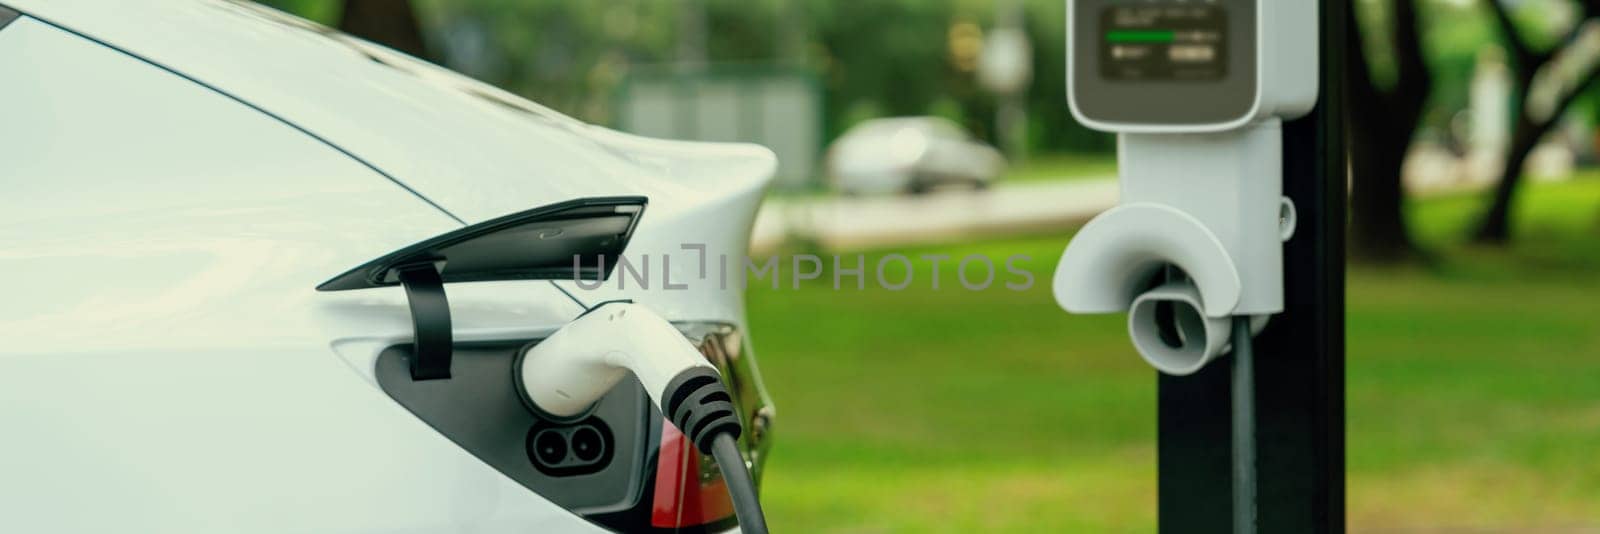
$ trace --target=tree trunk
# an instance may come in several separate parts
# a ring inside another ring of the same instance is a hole
[[[1504,245],[1510,241],[1512,231],[1511,224],[1513,207],[1522,181],[1523,170],[1531,153],[1537,146],[1539,141],[1548,130],[1554,119],[1542,126],[1531,123],[1523,113],[1519,117],[1513,132],[1512,143],[1494,191],[1493,201],[1482,217],[1473,238],[1474,242],[1491,245]]]
[[[1390,5],[1395,19],[1389,38],[1398,60],[1398,79],[1390,90],[1382,91],[1371,78],[1366,53],[1352,8],[1346,25],[1350,32],[1347,75],[1350,120],[1349,159],[1351,174],[1351,198],[1350,255],[1354,260],[1378,263],[1393,263],[1413,260],[1423,256],[1412,235],[1405,213],[1406,199],[1402,177],[1404,161],[1433,83],[1421,52],[1414,0],[1393,0]]]
[[[1580,3],[1582,17],[1556,46],[1546,51],[1534,51],[1522,38],[1504,4],[1499,0],[1488,0],[1488,5],[1514,63],[1516,70],[1513,104],[1516,117],[1511,146],[1500,174],[1489,209],[1482,216],[1473,236],[1474,242],[1490,245],[1506,245],[1514,234],[1511,223],[1517,194],[1522,181],[1525,164],[1542,139],[1561,119],[1573,102],[1600,78],[1600,65],[1591,62],[1568,93],[1560,97],[1548,116],[1531,118],[1527,107],[1528,97],[1537,73],[1566,52],[1577,48],[1588,24],[1600,17],[1600,0],[1586,0]]]
[[[1580,85],[1561,101],[1549,117],[1536,122],[1529,116],[1526,108],[1528,95],[1533,86],[1536,69],[1521,69],[1517,74],[1515,81],[1513,104],[1517,112],[1510,146],[1494,190],[1494,195],[1489,208],[1482,216],[1473,236],[1473,242],[1481,244],[1499,246],[1509,243],[1513,234],[1512,222],[1516,196],[1523,180],[1524,169],[1529,158],[1545,135],[1558,123],[1571,103],[1593,80],[1600,68],[1590,67],[1590,72],[1585,75]]]
[[[1350,242],[1350,254],[1357,259],[1378,263],[1393,263],[1413,260],[1421,254],[1412,237],[1408,222],[1404,216],[1405,196],[1400,175],[1410,138],[1410,130],[1380,132],[1369,129],[1352,128],[1355,133],[1350,141],[1352,182]]]

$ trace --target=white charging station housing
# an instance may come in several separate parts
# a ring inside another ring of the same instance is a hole
[[[1231,316],[1251,316],[1257,330],[1283,307],[1282,243],[1291,235],[1283,215],[1294,211],[1282,196],[1282,120],[1302,116],[1314,107],[1318,94],[1318,28],[1315,0],[1068,0],[1068,96],[1074,116],[1089,128],[1119,134],[1120,204],[1086,224],[1065,251],[1054,278],[1054,293],[1061,307],[1073,313],[1130,313],[1129,329],[1136,348],[1155,368],[1173,375],[1189,375],[1226,350]]]

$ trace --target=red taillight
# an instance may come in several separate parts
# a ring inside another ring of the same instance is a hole
[[[734,516],[733,504],[721,475],[711,463],[702,464],[702,456],[672,423],[664,421],[655,482],[651,522],[654,528],[678,528],[712,524]],[[703,467],[713,467],[709,471]]]

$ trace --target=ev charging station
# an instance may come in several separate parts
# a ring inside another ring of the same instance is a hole
[[[1343,532],[1343,236],[1345,187],[1342,103],[1339,82],[1348,3],[1343,0],[1068,0],[1068,98],[1074,117],[1089,128],[1117,134],[1121,203],[1089,222],[1066,248],[1053,280],[1057,302],[1071,313],[1127,313],[1131,345],[1160,374],[1160,523],[1162,532]]]

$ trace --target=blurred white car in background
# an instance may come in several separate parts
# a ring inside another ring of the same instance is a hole
[[[853,127],[831,146],[825,159],[832,187],[844,194],[921,193],[943,185],[967,186],[982,189],[997,181],[1006,168],[1006,160],[995,148],[975,139],[958,125],[938,117],[905,117],[870,120]]]

